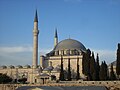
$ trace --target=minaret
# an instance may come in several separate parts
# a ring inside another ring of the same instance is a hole
[[[37,68],[38,62],[38,36],[39,32],[38,27],[38,22],[37,9],[36,12],[34,20],[34,24],[33,35],[33,63],[32,61],[33,68]]]
[[[54,43],[54,48],[58,43],[58,37],[57,33],[57,29],[56,27],[55,32]]]

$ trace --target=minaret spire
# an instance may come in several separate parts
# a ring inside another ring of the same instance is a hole
[[[57,29],[56,27],[55,32],[54,43],[54,48],[58,43],[58,37],[57,33]]]
[[[33,35],[33,65],[32,63],[33,67],[33,68],[37,68],[38,64],[38,36],[39,32],[38,27],[38,22],[37,9],[36,11],[34,20],[34,24]]]
[[[35,19],[34,17],[34,22],[38,22],[37,10],[36,8]]]
[[[55,38],[58,38],[57,31],[57,27],[55,30]]]

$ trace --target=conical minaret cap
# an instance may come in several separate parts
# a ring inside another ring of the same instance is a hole
[[[36,11],[34,21],[34,22],[38,22],[37,10]]]
[[[55,30],[55,38],[58,38],[57,31],[57,27]]]

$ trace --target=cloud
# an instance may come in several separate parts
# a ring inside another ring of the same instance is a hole
[[[13,47],[0,47],[0,53],[14,53],[27,52],[32,52],[32,47],[30,46],[17,46]]]
[[[106,61],[108,64],[116,60],[116,51],[110,50],[103,50],[95,49],[91,49],[95,52],[95,56],[98,52],[100,59],[100,61]]]
[[[29,45],[25,46],[25,45],[21,46],[0,46],[0,65],[19,65],[19,64],[23,65],[30,64],[31,66],[32,62],[32,55],[33,47]],[[43,49],[40,48],[38,51],[38,55],[41,56],[39,55],[44,55],[50,51],[52,50],[50,49],[45,49],[41,48]],[[39,61],[39,56],[38,59]]]
[[[11,46],[13,47],[9,46],[5,47],[4,45],[4,47],[0,47],[0,64],[3,65],[9,65],[13,64],[11,65],[15,65],[22,64],[20,65],[30,64],[31,66],[32,62],[32,53],[33,49],[32,46],[28,45],[29,46],[24,46],[24,45],[22,46]],[[100,62],[102,61],[106,61],[108,64],[116,60],[116,52],[111,50],[107,50],[95,49],[90,49],[93,50],[95,53],[95,57],[98,52],[100,58]],[[44,55],[52,50],[51,48],[45,49],[47,48],[39,48],[38,52],[38,56],[43,55]],[[39,56],[38,59],[39,61]]]
[[[3,64],[6,65],[14,65],[23,64],[26,63],[24,64],[30,63],[28,64],[32,63],[29,61],[33,59],[31,59],[32,57],[32,47],[30,46],[3,46],[1,47],[0,48],[0,64],[3,65]]]

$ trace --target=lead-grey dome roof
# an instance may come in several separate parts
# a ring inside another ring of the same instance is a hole
[[[54,49],[54,51],[67,49],[70,50],[68,49],[73,50],[75,49],[78,50],[86,51],[86,49],[84,45],[80,42],[76,40],[72,39],[66,39],[58,43]]]

